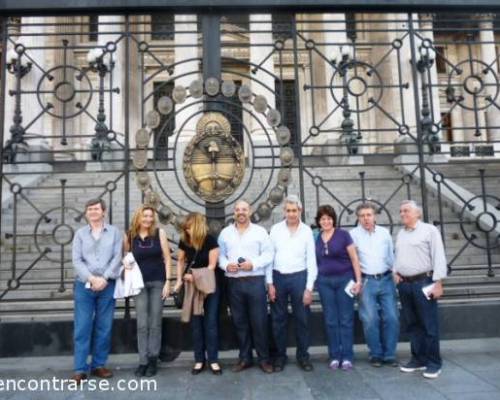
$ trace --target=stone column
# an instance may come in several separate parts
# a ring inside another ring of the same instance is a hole
[[[177,66],[175,67],[174,76],[189,73],[188,75],[175,79],[175,86],[182,86],[188,88],[191,82],[197,79],[202,79],[201,72],[199,69],[200,61],[196,59],[199,55],[197,27],[197,18],[195,14],[192,15],[175,15],[175,62]],[[184,103],[174,106],[177,108],[185,108],[184,111],[176,114],[176,132],[183,126],[183,130],[179,133],[188,140],[196,133],[196,124],[199,118],[200,114],[192,118],[185,124],[186,119],[190,117],[197,112],[203,109],[203,105],[187,106],[200,99],[187,98]],[[188,59],[195,59],[193,61],[182,62]]]
[[[251,69],[250,74],[253,79],[249,83],[253,93],[265,97],[270,108],[275,108],[276,104],[274,91],[275,85],[274,70],[274,57],[269,55],[273,50],[274,45],[272,31],[272,18],[271,14],[250,14],[249,19],[250,63],[262,66],[254,72]],[[251,107],[251,111],[257,116],[258,120],[252,117],[250,119],[250,131],[252,135],[256,140],[265,140],[265,128],[274,140],[273,128],[267,123],[265,115],[258,113]]]
[[[318,122],[322,121],[326,118],[321,128],[330,130],[335,129],[339,131],[324,133],[315,138],[313,143],[322,144],[333,144],[337,146],[341,145],[340,138],[341,134],[340,130],[343,118],[342,107],[338,107],[329,89],[317,91],[316,102],[317,106],[316,113],[316,118]],[[324,13],[320,15],[323,20],[322,27],[323,31],[320,39],[324,44],[320,50],[328,60],[333,60],[340,61],[342,44],[350,43],[346,35],[346,31],[345,14]],[[319,79],[314,84],[322,86],[330,86],[332,77],[335,70],[330,63],[325,60],[320,60],[316,63],[315,74]],[[322,153],[333,154],[346,153],[342,147],[328,147],[323,149]],[[337,106],[338,108],[333,114],[329,115]],[[353,121],[357,120],[352,115]]]
[[[498,79],[499,76],[495,43],[495,34],[493,28],[493,21],[494,15],[490,14],[483,14],[478,17],[479,23],[479,34],[481,54],[481,60],[491,68],[484,76],[485,92],[486,96],[494,97],[496,92],[499,90],[498,83],[495,79],[495,75]],[[500,112],[493,104],[486,109],[486,123],[488,134],[487,138],[483,131],[482,141],[488,139],[493,142],[500,141]],[[495,103],[500,106],[500,96],[497,96]],[[500,142],[495,144],[495,149],[500,150]]]

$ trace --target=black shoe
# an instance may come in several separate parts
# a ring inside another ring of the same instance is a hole
[[[283,371],[285,367],[285,363],[282,361],[275,361],[273,364],[273,368],[274,372],[278,372],[278,373]]]
[[[149,360],[145,373],[146,378],[147,377],[151,377],[157,374],[157,358],[155,357],[150,357]]]
[[[380,358],[376,357],[371,357],[369,361],[371,365],[371,366],[376,367],[382,367],[382,360]]]
[[[251,362],[247,362],[241,361],[237,363],[239,364],[234,365],[232,369],[231,370],[236,373],[240,372],[253,366],[253,363]]]
[[[299,365],[301,369],[307,372],[313,371],[314,367],[313,366],[310,362],[309,360],[301,360],[303,361],[298,361],[298,365]]]
[[[141,377],[145,376],[145,375],[148,365],[139,365],[135,371],[134,373],[136,377]]]
[[[210,363],[209,365],[211,372],[215,375],[222,375],[222,370],[218,362],[213,362],[215,363]]]
[[[191,372],[192,375],[197,375],[201,373],[204,369],[205,367],[205,363],[198,363],[198,361],[192,369]],[[201,364],[201,367],[197,367],[197,364]]]
[[[270,374],[274,372],[273,367],[269,362],[265,362],[265,361],[259,364],[260,369],[264,372]]]
[[[395,359],[387,359],[389,360],[384,360],[383,363],[384,365],[394,367],[399,367],[399,364],[397,360]]]

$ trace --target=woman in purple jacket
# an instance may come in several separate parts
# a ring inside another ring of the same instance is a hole
[[[316,219],[316,224],[320,227],[321,231],[316,240],[316,253],[318,268],[318,277],[316,283],[322,305],[329,352],[329,367],[333,370],[340,368],[346,371],[352,370],[353,364],[354,314],[354,296],[361,291],[361,270],[353,240],[348,232],[336,227],[337,218],[334,208],[328,205],[323,205],[318,208]],[[346,288],[352,279],[354,284],[347,294]]]

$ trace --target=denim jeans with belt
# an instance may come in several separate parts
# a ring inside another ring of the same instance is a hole
[[[193,344],[194,350],[195,362],[204,362],[213,363],[218,362],[218,347],[219,343],[218,338],[219,311],[220,295],[221,291],[218,285],[216,285],[216,291],[205,298],[203,307],[204,315],[200,316],[192,316],[191,321],[191,327]]]
[[[161,281],[148,281],[143,283],[145,286],[138,295],[134,297],[137,326],[137,338],[139,357],[139,364],[146,365],[149,358],[157,358],[160,352],[162,331],[162,319],[163,305],[162,292],[165,282]]]
[[[228,294],[232,318],[239,345],[239,362],[252,363],[252,341],[257,353],[259,363],[269,361],[268,323],[267,302],[267,297],[264,276],[254,276],[250,277],[228,278]]]
[[[399,319],[397,307],[396,290],[391,272],[387,274],[376,277],[367,275],[363,277],[363,287],[359,301],[359,315],[363,324],[364,334],[369,350],[370,356],[376,358],[387,361],[391,361],[396,359],[396,349],[399,336]]]
[[[276,291],[276,299],[271,305],[271,310],[273,334],[277,350],[276,360],[283,363],[286,359],[288,308],[288,302],[290,298],[292,309],[292,314],[294,319],[296,339],[296,359],[299,361],[309,361],[309,355],[308,351],[310,339],[309,329],[308,325],[310,313],[310,307],[303,304],[303,298],[306,287],[307,274],[306,270],[295,273],[287,274],[283,274],[275,270],[273,273],[273,281]]]
[[[342,275],[318,275],[316,284],[319,293],[322,306],[329,353],[330,360],[347,361],[353,362],[354,322],[354,299],[345,293],[345,288],[348,283],[354,277],[352,272]]]
[[[442,367],[442,362],[440,354],[439,335],[438,312],[438,305],[436,300],[428,300],[422,292],[422,288],[432,283],[432,279],[429,277],[413,282],[403,282],[399,283],[398,287],[402,309],[402,317],[410,338],[412,360],[419,364],[431,369],[438,369]]]
[[[110,280],[104,290],[100,291],[95,291],[85,288],[85,284],[77,280],[74,286],[74,369],[76,373],[87,373],[91,369],[105,366],[108,356],[110,350],[115,301],[113,297],[115,284],[115,280]],[[92,357],[91,364],[88,366],[87,359],[90,354]]]

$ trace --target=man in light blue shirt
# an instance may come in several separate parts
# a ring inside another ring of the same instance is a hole
[[[376,225],[375,221],[376,207],[371,203],[363,203],[357,207],[358,226],[349,232],[355,244],[360,262],[363,279],[363,289],[361,293],[359,313],[363,325],[365,338],[369,349],[371,366],[379,367],[383,364],[397,366],[396,355],[396,348],[399,336],[399,323],[395,285],[392,276],[392,269],[394,262],[394,251],[392,238],[390,233],[386,228]]]
[[[229,303],[239,345],[239,363],[232,368],[233,372],[239,372],[253,365],[252,346],[253,341],[257,354],[260,368],[267,373],[272,373],[273,369],[269,361],[268,322],[267,303],[265,281],[266,271],[273,258],[273,251],[269,236],[264,228],[250,222],[251,210],[248,202],[241,200],[235,204],[234,216],[235,223],[224,228],[218,237],[219,251],[219,267],[224,270],[227,278]]]
[[[103,378],[108,378],[112,376],[112,372],[105,367],[111,344],[111,337],[115,303],[114,294],[115,280],[118,276],[122,257],[123,236],[117,228],[104,222],[106,206],[102,199],[94,199],[88,201],[85,208],[85,216],[88,224],[77,231],[73,239],[72,258],[75,271],[74,302],[74,368],[75,374],[72,379],[77,383],[86,378],[90,368],[91,375]],[[88,355],[92,355],[91,366],[87,364]]]
[[[309,326],[310,305],[312,301],[312,293],[317,274],[316,256],[314,238],[311,228],[300,220],[302,205],[297,196],[288,196],[284,204],[285,219],[272,227],[270,235],[274,250],[274,259],[272,271],[268,271],[267,279],[269,297],[271,301],[271,312],[273,327],[273,333],[277,349],[277,356],[274,362],[274,369],[277,373],[283,370],[287,359],[286,351],[287,337],[288,303],[290,298],[296,331],[296,340],[297,344],[296,357],[299,366],[306,371],[311,371],[313,367],[309,360]]]

